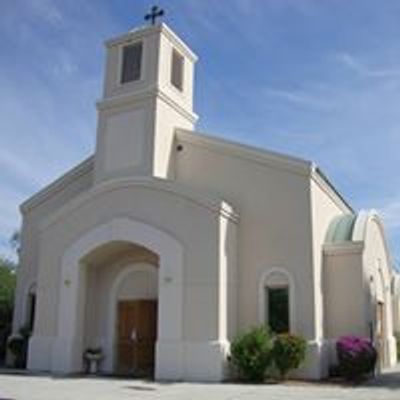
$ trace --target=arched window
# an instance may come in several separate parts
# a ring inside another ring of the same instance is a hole
[[[260,311],[260,323],[264,324],[269,328],[271,332],[278,333],[283,333],[290,332],[292,328],[293,314],[292,308],[293,286],[291,280],[286,271],[279,269],[271,269],[264,274],[261,280],[259,293]]]

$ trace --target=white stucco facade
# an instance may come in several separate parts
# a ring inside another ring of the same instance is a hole
[[[392,267],[381,220],[373,213],[356,214],[314,164],[307,161],[214,138],[194,131],[197,116],[193,111],[193,84],[196,56],[165,24],[136,30],[106,42],[107,57],[103,98],[97,103],[98,115],[97,146],[93,156],[23,204],[22,247],[13,327],[16,332],[28,319],[27,295],[35,290],[36,308],[33,333],[29,345],[28,368],[34,371],[49,371],[57,373],[74,373],[83,371],[82,354],[87,347],[101,347],[105,356],[101,367],[103,372],[115,373],[117,358],[117,305],[120,300],[152,299],[158,304],[156,349],[154,362],[156,379],[218,381],[226,378],[230,342],[237,333],[255,325],[268,323],[264,295],[267,287],[287,287],[289,295],[289,327],[291,332],[305,337],[308,345],[306,362],[296,374],[315,380],[327,375],[329,366],[334,361],[333,344],[339,336],[349,334],[374,335],[376,304],[381,304],[385,313],[382,343],[384,365],[396,363],[394,333],[400,330],[398,279]],[[142,43],[141,78],[135,82],[120,84],[122,49],[133,43]],[[170,83],[172,50],[183,56],[183,88],[179,90]],[[343,223],[338,220],[352,218],[351,234],[340,236]]]

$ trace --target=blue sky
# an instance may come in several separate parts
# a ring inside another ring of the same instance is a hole
[[[355,208],[377,208],[384,216],[395,258],[400,259],[400,57],[400,2],[396,0],[230,0],[161,0],[157,3],[166,9],[166,21],[201,57],[197,67],[195,108],[200,117],[198,129],[226,138],[303,157],[316,161]],[[95,101],[101,97],[103,73],[103,40],[142,24],[143,16],[153,2],[142,0],[15,0],[3,2],[0,17],[0,173],[0,254],[9,254],[7,239],[20,222],[18,204],[93,152],[96,127]]]

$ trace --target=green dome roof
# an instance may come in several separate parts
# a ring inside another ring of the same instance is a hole
[[[340,216],[333,219],[328,229],[325,241],[325,243],[339,243],[352,241],[353,231],[354,226],[357,216],[353,214],[348,214]]]

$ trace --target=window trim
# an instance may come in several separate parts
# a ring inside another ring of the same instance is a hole
[[[265,290],[264,297],[265,323],[271,331],[278,334],[281,333],[285,333],[290,332],[290,287],[289,283],[282,285],[268,285],[268,284],[264,286],[264,292]],[[287,329],[283,331],[276,331],[271,328],[271,317],[270,319],[271,311],[271,296],[272,292],[278,290],[284,290],[287,296]]]
[[[259,282],[258,295],[258,317],[260,325],[267,325],[266,316],[267,315],[265,294],[266,288],[271,287],[282,287],[282,285],[268,285],[268,281],[270,277],[274,274],[283,275],[287,281],[288,292],[289,300],[289,332],[295,332],[296,330],[295,298],[295,287],[294,280],[292,276],[286,269],[279,267],[273,267],[263,271],[260,276]]]
[[[118,50],[118,68],[117,87],[123,87],[137,84],[144,81],[144,72],[146,67],[145,64],[146,57],[145,56],[145,48],[143,40],[133,40],[122,43],[119,47]],[[126,82],[122,82],[123,70],[122,72],[123,66],[123,62],[124,48],[128,46],[132,46],[140,44],[142,45],[140,76],[139,79],[131,81]]]
[[[169,85],[176,91],[180,94],[182,95],[185,91],[185,63],[186,65],[185,57],[181,52],[174,47],[172,47],[170,62],[170,68]],[[180,88],[173,83],[173,68],[174,62],[173,64],[175,54],[177,54],[182,60],[181,81],[181,88]]]

